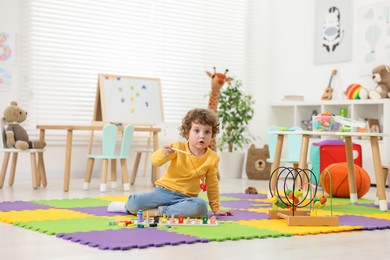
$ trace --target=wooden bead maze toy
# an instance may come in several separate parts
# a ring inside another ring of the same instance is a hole
[[[277,173],[277,180],[275,187],[271,187],[271,181],[269,185],[269,189],[271,196],[271,200],[274,205],[273,209],[269,211],[269,219],[286,219],[289,226],[339,226],[339,218],[336,216],[332,216],[332,209],[331,212],[331,216],[316,216],[314,210],[322,208],[326,205],[327,199],[324,193],[320,198],[316,197],[318,186],[318,182],[314,173],[308,169],[304,169],[288,167],[279,167],[271,173],[270,179],[272,179],[273,175]],[[301,208],[305,208],[309,206],[309,210],[298,210]],[[329,172],[323,172],[322,175],[329,174],[329,178],[331,178]],[[332,203],[332,196],[330,192],[331,203]],[[289,190],[289,185],[293,187]]]

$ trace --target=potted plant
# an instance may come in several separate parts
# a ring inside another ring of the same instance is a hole
[[[245,94],[242,89],[242,80],[235,80],[227,83],[227,87],[222,90],[219,97],[218,116],[221,126],[221,128],[218,140],[218,148],[221,152],[221,175],[229,172],[235,177],[241,177],[245,157],[245,153],[232,152],[243,148],[243,146],[250,143],[254,139],[249,132],[248,127],[249,124],[254,115],[254,101],[251,95]],[[230,164],[224,169],[226,163]],[[237,170],[233,170],[232,166],[238,169]],[[228,152],[225,154],[226,147]],[[239,161],[234,160],[236,157]]]

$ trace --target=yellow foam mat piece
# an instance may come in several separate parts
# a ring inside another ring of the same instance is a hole
[[[16,211],[0,212],[0,221],[10,224],[14,222],[25,222],[32,221],[49,220],[66,219],[79,218],[83,218],[90,217],[91,215],[84,213],[74,211],[65,209],[40,209],[36,210],[30,210]]]
[[[390,220],[390,212],[389,214],[385,214],[382,213],[378,214],[362,214],[357,216],[363,216],[371,218],[375,218],[380,219]]]
[[[280,219],[275,219],[273,220],[261,220],[237,221],[237,223],[254,227],[277,231],[286,233],[290,233],[294,235],[301,235],[314,234],[327,233],[338,232],[362,229],[364,227],[350,226],[288,226],[286,220]]]
[[[128,200],[128,196],[106,196],[102,197],[97,197],[97,199],[109,201],[114,202],[112,201],[122,202],[126,202]]]

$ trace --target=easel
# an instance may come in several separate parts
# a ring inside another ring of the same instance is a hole
[[[163,113],[162,100],[160,80],[156,78],[147,78],[124,76],[117,75],[99,74],[95,100],[93,119],[91,125],[103,125],[107,123],[112,123],[123,126],[130,123],[135,126],[148,127],[152,129],[156,123],[164,122]],[[142,153],[146,153],[146,157],[144,161],[144,174],[145,174],[148,161],[148,153],[152,151],[151,144],[151,140],[153,136],[151,131],[146,138],[146,149],[138,150],[131,179],[134,184],[135,177],[140,159]],[[94,134],[91,130],[89,142],[88,153],[92,153]],[[158,179],[158,171],[152,166],[152,179]],[[112,172],[116,172],[116,165],[114,162],[111,166]],[[112,176],[112,181],[116,181],[116,176]],[[153,139],[154,143],[158,141]]]

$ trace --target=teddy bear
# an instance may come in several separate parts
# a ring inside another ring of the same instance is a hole
[[[28,132],[19,124],[25,121],[27,117],[27,112],[17,105],[19,104],[15,101],[12,101],[8,107],[4,111],[4,119],[8,124],[6,130],[6,143],[9,148],[15,148],[19,149],[24,150],[31,148],[44,148],[46,145],[45,141],[37,140],[33,141],[29,140]]]
[[[269,152],[269,148],[267,144],[265,144],[263,148],[256,148],[254,144],[252,144],[248,150],[247,157],[246,168],[246,172],[249,179],[262,180],[268,180],[270,176],[271,167],[271,163],[267,162],[267,159],[270,158]]]
[[[360,99],[375,99],[390,98],[390,67],[386,65],[380,65],[376,67],[375,67],[372,72],[372,78],[377,84],[377,85],[374,90],[370,90],[370,91],[365,88],[360,89],[359,95]]]

